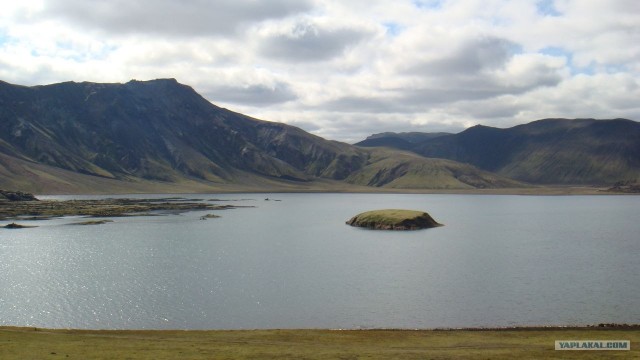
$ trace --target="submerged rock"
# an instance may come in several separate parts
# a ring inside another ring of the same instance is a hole
[[[81,222],[75,223],[70,224],[72,225],[99,225],[109,223],[114,221],[112,220],[90,220],[88,221]]]
[[[4,226],[3,228],[8,229],[15,229],[32,228],[37,226],[30,226],[22,225],[15,223],[11,223],[9,224]]]
[[[410,210],[390,209],[385,209],[365,212],[357,215],[346,222],[348,225],[378,230],[414,230],[444,226],[437,222],[426,212]]]

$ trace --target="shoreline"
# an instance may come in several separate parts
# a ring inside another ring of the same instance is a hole
[[[107,333],[112,332],[125,333],[129,332],[133,333],[146,332],[152,333],[157,332],[178,332],[182,333],[195,332],[201,333],[204,332],[262,332],[281,331],[320,332],[324,331],[339,332],[374,332],[378,331],[393,332],[459,332],[476,331],[481,332],[485,331],[489,332],[500,331],[543,331],[566,330],[570,331],[591,330],[605,331],[610,330],[636,330],[640,331],[640,323],[636,324],[605,324],[583,325],[520,325],[499,327],[446,327],[424,328],[258,328],[236,329],[122,329],[57,328],[33,326],[9,325],[0,325],[0,331],[10,330],[17,331],[52,332],[103,332]]]
[[[432,194],[455,195],[512,195],[535,196],[593,195],[640,195],[640,193],[612,191],[605,187],[549,186],[551,187],[511,188],[477,189],[391,189],[383,188],[379,189],[363,188],[335,189],[314,188],[292,189],[273,188],[255,189],[228,189],[223,188],[205,192],[199,191],[167,192],[115,192],[75,193],[71,192],[37,193],[36,196],[81,196],[104,195],[204,195],[227,194],[346,194]]]

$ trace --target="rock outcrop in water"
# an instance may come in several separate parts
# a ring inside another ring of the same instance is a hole
[[[17,229],[30,228],[37,227],[35,226],[30,226],[18,224],[14,222],[15,223],[11,223],[4,226],[3,228],[8,229]]]
[[[428,213],[420,211],[393,209],[385,209],[365,212],[357,215],[348,220],[345,224],[358,227],[363,227],[376,230],[416,230],[437,227],[442,225],[435,221]]]

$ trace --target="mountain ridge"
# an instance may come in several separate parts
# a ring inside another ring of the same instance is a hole
[[[519,187],[521,183],[479,170],[473,166],[409,155],[404,152],[372,150],[323,139],[290,125],[256,119],[216,106],[198,94],[195,90],[172,79],[158,79],[147,81],[133,80],[123,84],[115,83],[68,82],[29,87],[0,82],[0,171],[3,175],[0,185],[29,183],[40,192],[48,190],[47,176],[56,173],[56,184],[66,189],[73,188],[69,183],[78,182],[80,188],[91,188],[95,182],[114,184],[119,191],[129,184],[138,189],[140,184],[171,186],[186,182],[200,189],[225,187],[230,185],[255,186],[270,184],[287,188],[319,181],[329,187],[340,183],[354,186],[436,188]]]
[[[526,182],[545,185],[555,184],[566,185],[610,185],[620,181],[632,180],[640,178],[640,123],[627,119],[575,119],[547,118],[503,129],[480,125],[473,126],[459,133],[442,136],[412,145],[408,150],[427,157],[443,158],[473,165],[481,169],[507,177]]]

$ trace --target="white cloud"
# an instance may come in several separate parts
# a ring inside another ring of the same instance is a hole
[[[236,86],[224,85],[210,87],[203,95],[214,101],[232,102],[230,103],[238,102],[251,105],[260,106],[268,106],[295,100],[298,96],[291,90],[289,85],[284,83],[277,83],[272,86],[260,85]]]
[[[110,82],[171,77],[190,85],[214,103],[259,118],[290,123],[327,138],[354,141],[369,134],[384,131],[431,131],[456,130],[479,123],[504,127],[545,117],[624,117],[640,120],[640,31],[640,2],[633,0],[445,0],[441,1],[329,0],[290,0],[152,1],[0,0],[0,79],[18,84],[33,85],[72,80]]]
[[[295,61],[324,61],[342,55],[346,49],[357,44],[369,35],[364,29],[345,27],[332,28],[308,21],[299,21],[284,28],[264,32],[258,39],[258,54],[288,62]]]
[[[98,29],[110,33],[147,33],[170,37],[187,37],[231,34],[243,26],[270,19],[286,17],[291,14],[311,9],[311,4],[303,0],[272,0],[268,1],[250,0],[219,0],[215,1],[199,0],[187,0],[183,1],[167,0],[139,1],[122,0],[96,1],[74,0],[57,0],[46,2],[40,14],[42,18],[56,18],[65,20],[89,29]]]

